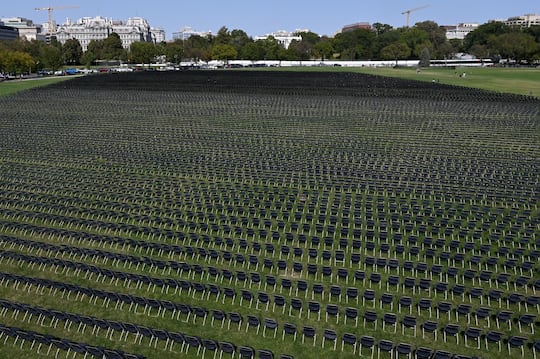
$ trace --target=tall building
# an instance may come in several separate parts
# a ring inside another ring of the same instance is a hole
[[[477,28],[478,28],[479,24],[477,23],[461,23],[457,25],[443,26],[446,30],[446,38],[449,40],[454,39],[458,39],[463,40],[466,36],[469,33]]]
[[[130,18],[126,21],[115,20],[98,16],[93,18],[89,17],[85,17],[73,22],[69,19],[57,28],[56,35],[58,41],[63,44],[69,39],[77,39],[80,43],[83,51],[86,51],[89,43],[93,40],[104,40],[113,32],[118,34],[125,49],[129,49],[132,43],[137,42],[155,42],[155,39],[160,39],[165,37],[164,30],[156,30],[152,33],[149,23],[145,19],[138,17]]]
[[[509,17],[504,23],[509,26],[514,26],[527,27],[536,26],[540,25],[540,15],[534,14],[527,14],[519,16]]]
[[[0,40],[14,40],[18,38],[18,32],[16,28],[9,26],[5,26],[0,20]]]
[[[18,35],[21,39],[25,39],[29,41],[33,40],[37,40],[44,41],[45,37],[42,26],[38,24],[34,24],[33,21],[25,18],[17,17],[11,18],[1,18],[0,21],[6,26],[12,27],[17,29]]]

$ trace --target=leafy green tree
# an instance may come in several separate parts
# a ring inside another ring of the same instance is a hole
[[[262,45],[262,41],[255,41],[253,42],[247,43],[246,45],[242,47],[240,54],[240,57],[247,60],[251,60],[254,61],[264,59],[265,54],[265,50],[263,46]]]
[[[183,47],[182,42],[181,40],[177,40],[169,43],[165,43],[165,52],[166,60],[169,62],[177,64],[181,62],[182,60],[183,55],[184,51]]]
[[[231,35],[227,27],[223,26],[218,30],[218,32],[216,35],[213,39],[213,43],[216,44],[230,44],[231,39]]]
[[[253,43],[253,39],[249,37],[245,31],[237,29],[235,29],[230,32],[230,39],[229,44],[235,47],[237,53],[241,53],[242,48],[248,44]]]
[[[433,46],[429,40],[429,34],[425,31],[419,28],[415,27],[409,28],[402,28],[401,31],[400,41],[406,44],[415,56],[418,57],[421,51],[424,47],[432,48]]]
[[[2,50],[0,53],[0,68],[3,72],[13,74],[17,74],[29,71],[35,64],[34,59],[28,53],[19,51],[7,50]]]
[[[351,31],[341,32],[334,37],[333,46],[337,54],[338,52],[341,59],[357,60],[360,59],[372,59],[376,51],[376,35],[374,31],[366,29],[356,29]]]
[[[477,28],[466,35],[463,42],[464,50],[469,53],[471,48],[476,45],[488,46],[488,43],[498,36],[503,34],[508,33],[513,31],[513,29],[501,22],[493,21],[481,25]]]
[[[420,56],[420,61],[419,63],[420,67],[429,67],[431,58],[430,51],[427,47],[426,47],[422,49]]]
[[[103,59],[105,58],[104,53],[104,41],[102,40],[91,40],[88,45],[87,48],[87,52],[91,52],[93,55],[93,59],[92,61],[99,59]]]
[[[63,66],[63,62],[62,53],[60,49],[55,46],[49,45],[44,47],[43,46],[40,57],[43,64],[44,68],[49,69],[55,71],[59,69]]]
[[[393,27],[392,26],[388,24],[384,24],[377,22],[373,24],[372,23],[372,28],[376,35],[377,36],[383,35],[383,34],[393,30]]]
[[[123,47],[122,42],[119,35],[113,32],[107,38],[103,40],[103,54],[102,52],[103,59],[113,60],[122,60],[126,58],[126,52]]]
[[[86,50],[81,57],[81,64],[83,64],[86,68],[90,68],[94,62],[97,58],[93,52],[89,50]]]
[[[184,41],[184,57],[196,61],[200,60],[205,61],[209,61],[211,58],[211,45],[212,37],[204,37],[197,35],[193,35]]]
[[[331,39],[325,36],[323,36],[320,40],[319,42],[314,45],[314,53],[316,57],[321,58],[321,60],[333,58],[334,50],[333,45]]]
[[[238,53],[234,46],[227,44],[217,44],[212,47],[212,49],[211,53],[212,59],[225,61],[237,58]]]
[[[130,45],[129,60],[133,63],[137,63],[148,64],[153,62],[156,56],[156,48],[154,44],[149,42],[135,42]]]
[[[395,60],[397,66],[398,60],[407,58],[411,55],[411,50],[407,44],[401,42],[397,42],[384,47],[381,51],[381,55],[382,59],[387,60]]]
[[[77,39],[68,39],[64,44],[62,48],[64,60],[66,64],[70,64],[71,65],[76,64],[80,64],[82,55],[83,54],[82,47],[80,43]]]
[[[310,42],[302,40],[301,41],[293,40],[286,51],[287,55],[286,57],[290,60],[301,60],[303,61],[311,59],[314,51],[314,46]]]
[[[494,37],[487,44],[503,58],[513,59],[519,62],[519,61],[524,60],[531,61],[538,50],[539,45],[533,36],[522,32],[511,32]]]

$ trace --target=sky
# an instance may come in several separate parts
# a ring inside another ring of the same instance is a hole
[[[142,17],[147,19],[152,27],[165,29],[167,40],[172,39],[173,32],[179,32],[186,27],[190,27],[197,31],[210,31],[215,34],[223,25],[230,30],[237,29],[244,30],[250,37],[265,35],[278,30],[294,31],[298,29],[307,29],[321,35],[332,36],[345,25],[361,22],[391,24],[394,28],[405,26],[406,16],[401,12],[419,7],[428,6],[410,13],[410,22],[411,26],[416,22],[431,20],[441,25],[453,25],[464,22],[476,22],[481,24],[494,19],[505,19],[509,17],[533,13],[540,15],[540,1],[536,0],[346,0],[273,0],[266,1],[254,0],[193,0],[187,1],[167,0],[16,0],[1,0],[0,9],[0,17],[22,17],[30,19],[37,23],[46,23],[48,18],[47,11],[34,11],[35,7],[45,7],[78,6],[78,8],[66,8],[53,10],[53,19],[59,24],[64,23],[68,17],[74,20],[84,17],[100,16],[120,20],[126,20],[131,17]]]

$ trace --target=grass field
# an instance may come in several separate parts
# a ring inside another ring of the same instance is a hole
[[[8,81],[0,82],[0,96],[4,96],[21,91],[37,87],[44,86],[64,81],[70,79],[71,77],[64,76],[66,77],[42,78],[24,80],[20,80]]]
[[[78,343],[141,354],[149,358],[214,357],[214,352],[180,340],[172,334],[271,351],[300,358],[337,358],[378,357],[378,347],[389,347],[396,358],[399,343],[409,344],[413,355],[420,347],[463,355],[497,359],[521,357],[521,349],[506,345],[521,338],[525,358],[531,358],[538,331],[540,281],[539,200],[538,189],[540,147],[537,99],[423,82],[338,71],[333,73],[204,71],[127,73],[84,77],[0,98],[0,334],[0,358],[83,358],[53,344],[32,343],[46,334]],[[346,334],[373,338],[373,349],[343,343]],[[315,329],[316,338],[302,338],[304,325]],[[277,329],[263,324],[266,318],[275,320]],[[499,333],[501,348],[492,340],[494,332]],[[232,358],[217,349],[215,357]],[[430,322],[435,332],[422,330]],[[381,352],[381,359],[391,358],[390,353]],[[294,325],[295,335],[284,331]],[[21,328],[15,334],[6,328]]]

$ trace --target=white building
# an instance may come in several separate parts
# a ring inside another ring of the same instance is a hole
[[[181,31],[173,33],[173,40],[186,40],[192,36],[196,36],[207,37],[207,36],[212,34],[212,32],[210,31],[197,31],[190,27],[184,27]]]
[[[17,17],[11,18],[1,18],[0,21],[6,26],[12,27],[17,29],[21,39],[25,39],[29,41],[34,40],[38,40],[45,41],[45,35],[42,26],[38,24],[34,24],[33,21],[25,18]]]
[[[151,28],[150,31],[152,39],[152,42],[156,44],[159,43],[165,42],[166,38],[166,35],[164,30],[160,28]]]
[[[140,17],[130,18],[125,22],[97,16],[93,18],[89,17],[85,17],[73,22],[69,19],[57,28],[56,35],[58,41],[63,44],[69,39],[77,39],[80,43],[83,51],[86,51],[89,43],[93,40],[104,40],[113,32],[118,34],[125,49],[129,49],[132,43],[137,42],[153,42],[155,38],[162,36],[159,32],[153,37],[148,21]],[[166,37],[162,32],[163,38]]]
[[[532,27],[530,26],[540,25],[540,15],[534,14],[527,14],[520,16],[516,16],[508,18],[504,23],[509,26]]]
[[[301,41],[302,37],[298,35],[294,35],[303,32],[307,32],[310,30],[298,30],[294,32],[288,32],[284,30],[280,30],[269,34],[255,37],[255,41],[267,39],[270,36],[276,39],[279,44],[284,48],[287,49],[294,40]]]
[[[466,36],[467,34],[476,29],[479,27],[479,23],[461,23],[455,26],[446,26],[446,38],[449,40],[454,39],[458,39],[463,40]]]

